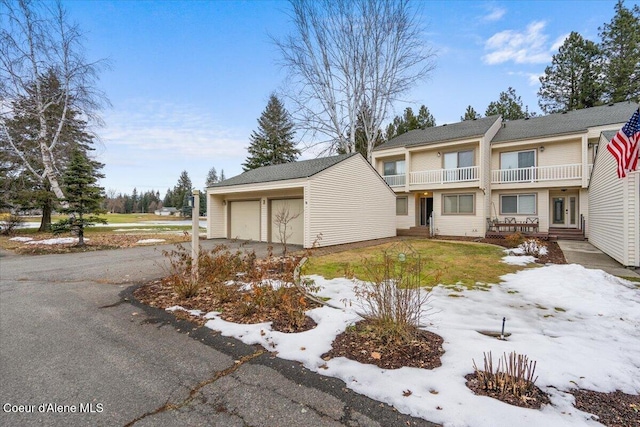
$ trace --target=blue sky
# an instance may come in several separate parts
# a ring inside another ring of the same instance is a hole
[[[106,164],[102,184],[105,188],[127,193],[157,189],[163,197],[167,189],[175,185],[182,170],[186,170],[197,188],[203,189],[207,172],[213,166],[228,177],[240,174],[250,136],[271,92],[282,90],[286,74],[278,63],[280,56],[269,36],[279,38],[291,32],[287,1],[148,1],[63,0],[72,21],[76,21],[86,34],[85,45],[89,59],[108,58],[111,67],[101,73],[100,87],[111,101],[112,107],[103,111],[105,126],[97,130],[101,140],[97,151],[98,159]],[[592,41],[598,41],[598,27],[613,17],[615,0],[594,1],[420,1],[420,22],[425,43],[435,51],[436,68],[428,79],[406,94],[403,102],[396,102],[394,116],[410,105],[415,112],[422,103],[428,107],[439,125],[458,121],[470,104],[482,115],[489,104],[511,85],[531,111],[540,112],[537,103],[538,78],[568,34],[574,30]],[[625,5],[630,8],[639,1],[625,0]],[[314,153],[306,152],[304,158],[315,157]]]

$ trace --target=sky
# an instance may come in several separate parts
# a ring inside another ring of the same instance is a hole
[[[218,312],[204,313],[197,310],[186,310],[195,315],[209,319],[205,326],[251,345],[259,344],[282,359],[299,361],[307,368],[322,375],[340,378],[351,390],[391,405],[399,411],[450,427],[467,426],[484,427],[539,426],[570,427],[591,427],[603,425],[593,421],[591,415],[576,409],[568,390],[578,388],[604,392],[619,390],[628,394],[637,394],[640,389],[640,367],[637,356],[640,350],[640,295],[632,283],[610,275],[601,270],[587,269],[579,265],[549,265],[538,268],[530,268],[502,276],[500,284],[474,290],[438,285],[432,290],[422,321],[424,328],[443,337],[442,366],[431,370],[407,367],[390,370],[340,357],[324,360],[321,355],[330,350],[335,337],[360,318],[362,303],[354,293],[354,281],[343,278],[327,280],[319,276],[309,276],[321,290],[316,293],[334,307],[326,306],[307,311],[318,327],[305,332],[290,334],[272,330],[270,322],[254,324],[238,324],[224,321]],[[535,362],[536,385],[549,395],[551,403],[538,410],[516,407],[488,397],[476,395],[465,385],[465,375],[473,373],[473,363],[483,370],[483,355],[491,352],[495,367],[502,354],[515,352]],[[505,317],[505,332],[512,334],[504,341],[476,332],[481,330],[500,331]],[[517,259],[532,262],[536,259],[529,256],[505,256],[503,262],[522,265]],[[184,308],[175,306],[166,309],[170,311]]]
[[[246,159],[250,136],[271,94],[286,91],[286,72],[280,64],[281,56],[273,41],[292,33],[287,1],[203,1],[63,0],[71,21],[76,22],[85,34],[86,55],[91,60],[106,59],[110,66],[101,71],[98,85],[112,105],[102,111],[104,126],[98,129],[97,159],[105,164],[102,186],[108,191],[126,193],[158,190],[163,198],[167,189],[176,185],[181,172],[187,170],[195,188],[204,189],[207,173],[213,166],[228,178],[242,172],[241,164]],[[482,115],[491,101],[497,100],[501,92],[513,87],[531,112],[540,112],[537,102],[538,79],[567,35],[574,30],[589,40],[598,41],[598,28],[612,19],[616,1],[424,1],[415,3],[424,44],[435,53],[435,70],[394,105],[388,121],[409,106],[416,112],[422,103],[427,106],[439,124],[458,122],[469,104]],[[300,158],[317,158],[318,152],[305,151]],[[625,5],[630,8],[640,0],[625,0]],[[308,143],[298,131],[300,144]]]

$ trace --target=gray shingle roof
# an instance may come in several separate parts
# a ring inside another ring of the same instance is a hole
[[[639,104],[627,102],[621,102],[613,104],[594,107],[526,119],[507,121],[492,140],[493,143],[513,141],[555,135],[559,135],[587,131],[587,128],[627,122]]]
[[[413,130],[403,134],[377,147],[375,151],[383,150],[392,148],[403,147],[418,145],[426,145],[430,144],[477,137],[482,137],[496,121],[499,116],[495,115],[473,120],[468,120],[452,124],[443,125],[424,129]]]
[[[211,188],[258,183],[305,178],[312,176],[344,160],[358,154],[356,153],[347,154],[294,162],[276,165],[266,166],[251,170],[225,180],[210,187]]]

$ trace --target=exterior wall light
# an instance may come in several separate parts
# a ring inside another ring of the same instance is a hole
[[[544,152],[545,148],[544,146],[541,146],[540,149],[541,152]]]

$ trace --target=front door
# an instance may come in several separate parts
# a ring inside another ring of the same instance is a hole
[[[433,210],[433,197],[420,197],[420,207],[419,211],[420,217],[420,226],[427,226],[430,224],[430,220]]]
[[[558,227],[575,228],[577,225],[577,196],[559,196],[555,197],[552,197],[551,211],[552,226]]]

